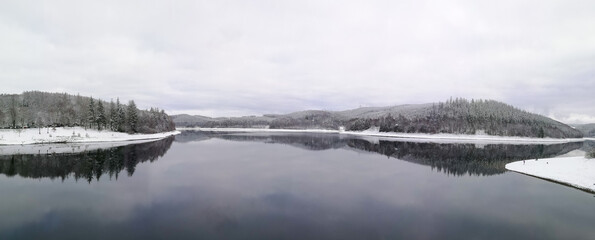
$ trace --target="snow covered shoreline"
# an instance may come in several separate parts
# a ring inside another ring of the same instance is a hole
[[[86,129],[79,127],[60,127],[58,128],[49,128],[13,129],[0,129],[0,145],[15,145],[36,144],[59,143],[77,143],[100,142],[116,142],[142,140],[159,139],[178,134],[181,132],[175,131],[152,134],[132,134],[108,131],[100,131],[92,129]]]
[[[143,140],[117,141],[118,142],[90,142],[68,143],[50,143],[17,145],[0,145],[0,155],[10,155],[33,154],[51,154],[76,153],[118,147],[133,144],[138,144],[152,142],[160,140],[161,139],[145,139]]]
[[[595,159],[588,159],[584,157],[563,157],[561,158],[535,159],[513,162],[505,165],[506,169],[517,172],[536,177],[546,179],[565,184],[590,192],[595,193]]]
[[[453,142],[482,142],[505,143],[541,144],[552,144],[574,142],[581,142],[586,139],[580,138],[565,139],[545,138],[513,137],[505,136],[475,135],[451,134],[434,134],[412,133],[404,133],[382,132],[375,130],[368,130],[359,132],[353,131],[328,130],[324,129],[276,129],[254,128],[177,128],[177,130],[192,130],[201,131],[224,132],[261,132],[284,133],[329,133],[344,134],[360,136],[369,136],[389,138],[399,139],[416,140],[442,141]]]

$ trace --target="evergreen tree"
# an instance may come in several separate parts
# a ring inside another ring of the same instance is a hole
[[[89,101],[88,108],[88,112],[87,117],[88,127],[91,128],[94,126],[92,125],[96,123],[96,116],[94,99],[91,97]]]
[[[117,111],[116,106],[113,100],[114,99],[111,99],[109,107],[110,107],[109,112],[109,129],[113,131],[117,131],[116,125]]]
[[[115,129],[116,127],[116,131],[124,132],[125,130],[124,128],[126,116],[125,117],[125,112],[121,104],[120,103],[119,98],[118,98],[116,103],[117,115],[115,119],[116,124]]]
[[[137,132],[138,116],[138,110],[134,101],[132,100],[130,100],[127,109],[127,121],[130,133],[131,132]]]
[[[544,138],[545,137],[545,133],[543,127],[540,127],[538,134],[539,139],[540,138]]]
[[[100,130],[106,125],[107,119],[106,119],[104,107],[102,101],[99,99],[97,104],[97,108],[96,112],[97,118],[96,120],[97,124],[97,129]]]
[[[10,120],[12,127],[12,128],[16,128],[16,123],[18,115],[18,109],[16,101],[15,96],[11,96],[11,101],[9,111]]]

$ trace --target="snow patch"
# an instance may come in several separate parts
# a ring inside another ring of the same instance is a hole
[[[385,137],[407,139],[415,139],[440,140],[470,142],[510,143],[537,144],[549,144],[573,142],[581,142],[585,140],[582,138],[569,138],[565,139],[551,138],[534,138],[526,137],[504,136],[482,135],[449,134],[436,134],[414,133],[376,132],[378,133],[366,131],[359,132],[347,131],[343,134],[359,135],[370,136]]]
[[[533,176],[567,184],[586,191],[595,192],[595,159],[588,159],[584,157],[556,157],[558,158],[539,159],[535,159],[513,162],[505,165],[505,168],[509,170]]]
[[[369,129],[362,131],[362,133],[371,134],[375,134],[380,133],[380,128],[375,126],[370,127]]]

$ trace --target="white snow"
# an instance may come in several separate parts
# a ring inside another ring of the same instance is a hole
[[[581,138],[569,138],[565,139],[551,138],[535,138],[523,137],[503,136],[481,135],[447,134],[435,134],[411,133],[379,132],[379,128],[371,128],[367,130],[358,132],[354,131],[329,130],[325,129],[276,129],[254,128],[177,128],[177,130],[195,130],[202,131],[225,132],[281,132],[312,133],[332,133],[353,135],[362,136],[368,136],[381,137],[395,139],[405,139],[409,141],[453,142],[467,142],[498,143],[531,144],[554,144],[572,142],[581,142],[586,139]]]
[[[143,140],[137,140],[113,142],[96,142],[74,143],[45,143],[41,144],[13,145],[0,145],[0,155],[34,154],[48,154],[71,153],[76,153],[95,150],[104,149],[128,145],[131,144],[136,144],[150,142],[160,140],[158,139],[147,139]]]
[[[86,129],[79,127],[61,127],[57,128],[49,128],[13,129],[0,129],[0,145],[18,145],[31,144],[54,143],[74,143],[97,142],[114,142],[153,139],[159,139],[178,134],[181,132],[177,131],[152,134],[132,134],[103,130],[105,131],[101,131],[90,129]]]
[[[588,159],[583,156],[579,157],[561,157],[535,160],[535,159],[513,162],[505,165],[506,169],[513,171],[522,173],[533,176],[567,184],[588,191],[595,192],[595,159]]]
[[[447,140],[473,141],[488,142],[514,142],[532,144],[562,143],[571,142],[581,142],[585,140],[582,138],[568,138],[564,139],[558,138],[533,138],[527,137],[505,136],[482,135],[450,134],[442,134],[444,133],[437,134],[411,133],[378,132],[377,132],[367,130],[360,132],[346,131],[345,134],[370,136],[385,137],[411,139],[424,139]]]

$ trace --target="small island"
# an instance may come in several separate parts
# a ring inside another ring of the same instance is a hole
[[[177,134],[173,121],[164,111],[157,108],[151,108],[147,110],[139,110],[132,99],[126,104],[121,104],[119,100],[107,102],[97,98],[61,93],[53,93],[33,91],[20,94],[0,94],[0,137],[0,145],[52,143],[93,142],[128,141],[134,140],[158,139]]]

